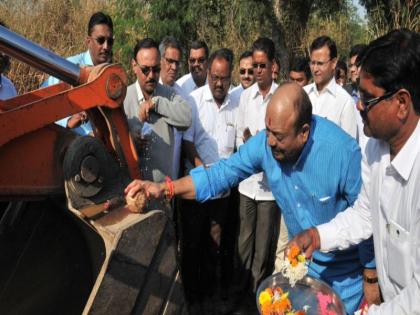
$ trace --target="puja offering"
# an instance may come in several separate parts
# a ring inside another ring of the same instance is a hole
[[[256,299],[259,312],[263,315],[345,315],[346,313],[342,301],[332,288],[324,282],[306,275],[302,279],[297,280],[292,287],[289,280],[282,273],[277,273],[264,280],[260,285],[257,291]]]
[[[292,246],[288,252],[286,259],[283,260],[280,265],[280,271],[284,277],[288,278],[293,288],[297,281],[301,279],[306,275],[308,271],[307,262],[305,256],[296,245]]]

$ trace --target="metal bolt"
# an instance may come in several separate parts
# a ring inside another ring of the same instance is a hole
[[[74,179],[76,182],[80,182],[81,180],[81,178],[79,174],[76,174],[74,178]]]

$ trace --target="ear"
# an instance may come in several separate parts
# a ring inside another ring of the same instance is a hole
[[[306,123],[306,124],[303,125],[300,131],[300,135],[299,135],[301,138],[304,144],[305,143],[306,143],[308,139],[309,135],[310,127],[310,125]]]
[[[338,60],[336,56],[334,59],[332,59],[331,63],[333,67],[333,69],[336,69],[337,62]]]
[[[89,36],[88,35],[85,39],[85,42],[86,46],[89,46],[91,42],[92,38]]]
[[[395,99],[398,103],[398,108],[397,117],[401,120],[405,120],[413,109],[413,104],[410,93],[405,89],[401,89],[395,96]]]
[[[136,66],[137,64],[135,60],[133,59],[131,59],[131,65],[133,72],[137,74],[136,71],[137,66],[136,68]]]

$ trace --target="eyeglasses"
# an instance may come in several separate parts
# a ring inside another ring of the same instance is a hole
[[[260,68],[261,69],[265,69],[267,66],[267,64],[263,63],[253,63],[253,65],[252,65],[254,69]]]
[[[383,100],[385,100],[394,96],[399,90],[400,89],[389,92],[387,92],[383,95],[378,97],[365,100],[362,94],[361,93],[360,101],[363,106],[363,110],[366,114],[369,111],[376,105]]]
[[[164,57],[164,58],[167,63],[172,65],[173,64],[177,66],[178,67],[180,66],[181,62],[178,60],[176,60],[169,58]]]
[[[211,81],[216,83],[216,82],[220,81],[222,84],[226,84],[230,83],[231,78],[230,76],[226,77],[221,77],[210,75],[210,77]]]
[[[154,66],[142,66],[136,61],[135,61],[137,65],[140,69],[142,73],[146,76],[148,76],[150,72],[156,73],[160,73],[161,69],[162,68],[158,65]]]
[[[189,63],[192,64],[198,63],[199,64],[203,64],[207,59],[205,57],[201,57],[199,58],[189,58]]]
[[[240,69],[239,71],[240,75],[244,75],[244,74],[248,73],[248,75],[253,75],[254,73],[253,69]]]
[[[310,66],[315,67],[315,66],[322,67],[332,60],[333,59],[330,59],[326,61],[321,62],[323,61],[310,61],[309,64]]]
[[[114,39],[111,37],[107,37],[101,36],[96,38],[92,37],[99,45],[103,45],[106,41],[110,47],[111,46],[112,46],[114,42]]]

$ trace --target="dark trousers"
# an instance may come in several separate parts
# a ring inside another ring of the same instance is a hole
[[[280,210],[275,201],[258,201],[247,197],[247,196],[240,194],[239,217],[239,231],[237,248],[239,259],[235,281],[238,292],[255,293],[259,284],[263,279],[272,274],[274,268],[275,254],[279,230],[279,226]]]
[[[229,206],[229,198],[222,198],[200,203],[190,200],[184,200],[180,201],[179,216],[180,257],[181,273],[186,298],[189,304],[201,301],[205,297],[213,295],[218,285],[219,274],[223,279],[223,273],[229,263],[228,251],[226,247],[225,232],[227,227]],[[218,274],[218,266],[221,270]]]

